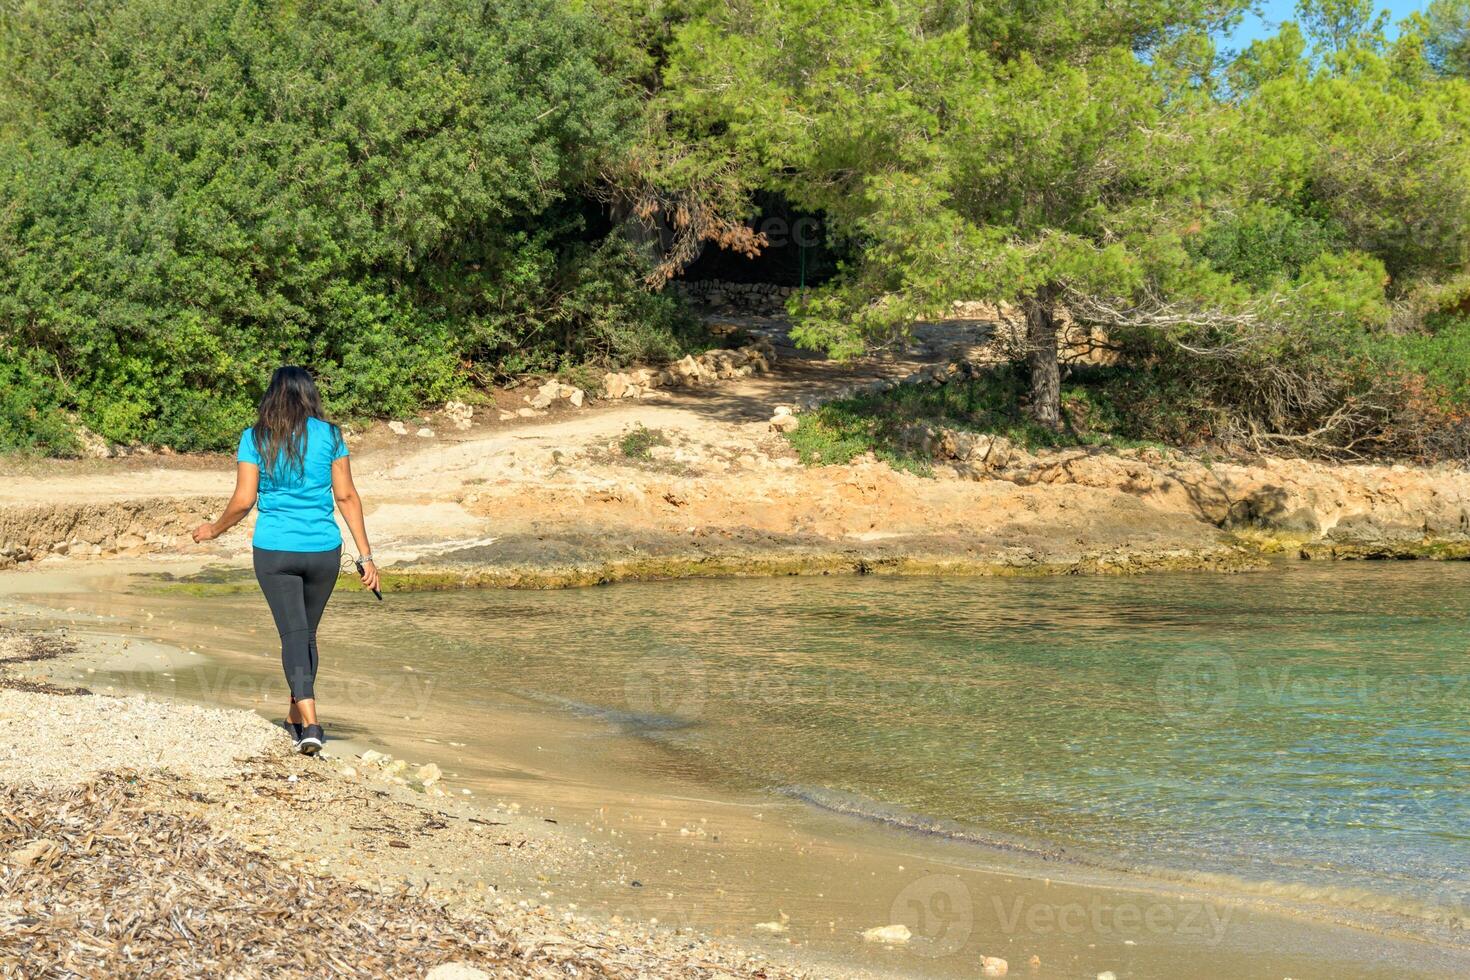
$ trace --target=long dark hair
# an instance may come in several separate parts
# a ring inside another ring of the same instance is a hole
[[[301,472],[304,460],[308,419],[313,418],[326,421],[319,393],[312,376],[305,368],[290,365],[280,367],[274,372],[259,406],[253,437],[263,473],[268,476],[275,475],[277,464],[283,462],[288,472]],[[341,438],[335,424],[332,428],[334,438]]]

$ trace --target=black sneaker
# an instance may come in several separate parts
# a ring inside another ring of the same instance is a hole
[[[325,737],[321,725],[314,724],[305,726],[296,749],[302,754],[312,756],[320,752],[324,745]]]
[[[283,726],[290,736],[292,740],[292,750],[298,752],[303,733],[303,726],[299,723],[287,721],[283,721]]]

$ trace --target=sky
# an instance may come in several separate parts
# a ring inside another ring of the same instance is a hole
[[[1277,26],[1283,21],[1295,19],[1296,0],[1261,0],[1262,16],[1247,15],[1240,27],[1226,39],[1226,45],[1239,49],[1243,48],[1254,40],[1274,34]],[[1396,35],[1393,25],[1415,11],[1426,7],[1429,0],[1388,0],[1388,2],[1379,2],[1378,7],[1389,10],[1391,23],[1389,37]]]

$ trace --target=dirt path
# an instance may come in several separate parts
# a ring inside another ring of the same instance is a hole
[[[847,366],[825,361],[782,360],[773,374],[723,382],[711,387],[660,391],[640,400],[592,401],[581,411],[562,405],[547,417],[503,422],[486,421],[482,410],[473,429],[462,433],[438,424],[434,440],[394,435],[381,424],[354,441],[354,464],[361,473],[383,472],[410,459],[417,462],[414,471],[431,472],[440,460],[490,453],[529,438],[548,442],[594,439],[621,432],[634,425],[680,427],[699,437],[725,433],[733,426],[753,425],[762,430],[777,406],[832,394],[834,390],[880,378],[902,377],[931,360],[907,359],[866,360]],[[31,506],[48,502],[98,502],[150,498],[181,498],[230,492],[234,473],[225,454],[162,455],[156,454],[109,459],[31,460],[0,458],[0,506]],[[413,496],[420,489],[389,484],[374,488],[377,494]]]
[[[880,378],[900,378],[933,359],[920,357],[870,359],[849,365],[790,355],[789,347],[773,374],[731,380],[707,387],[653,391],[641,399],[590,402],[579,410],[562,403],[544,417],[498,422],[493,407],[478,410],[473,428],[458,432],[439,417],[425,416],[400,437],[381,424],[353,437],[354,471],[369,506],[374,535],[392,551],[477,539],[492,529],[487,520],[461,506],[466,487],[494,480],[540,478],[533,460],[600,447],[639,426],[669,433],[684,442],[749,447],[765,441],[779,452],[783,448],[769,440],[766,423],[778,405],[794,405]],[[0,460],[0,549],[8,548],[11,559],[63,555],[87,557],[196,550],[184,537],[193,526],[217,513],[233,487],[233,466],[225,454],[153,455],[96,460]],[[247,538],[237,531],[211,549],[220,554],[239,553]],[[520,392],[501,392],[501,407],[515,407],[523,397]],[[413,435],[421,422],[435,430],[432,440]],[[0,550],[0,568],[9,563]]]

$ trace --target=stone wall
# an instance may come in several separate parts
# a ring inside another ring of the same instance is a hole
[[[669,285],[692,304],[709,307],[717,311],[773,315],[783,313],[786,300],[799,288],[766,283],[741,283],[718,280],[674,280]]]
[[[697,355],[688,355],[661,368],[653,367],[638,368],[623,372],[610,372],[604,375],[602,397],[611,399],[640,397],[649,391],[660,388],[688,387],[769,372],[776,359],[775,351],[769,342],[763,339],[737,349],[713,349]]]

